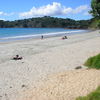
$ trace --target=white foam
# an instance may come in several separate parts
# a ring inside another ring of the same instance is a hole
[[[29,35],[24,35],[18,36],[6,37],[0,38],[0,40],[12,39],[16,39],[19,38],[17,39],[23,38],[27,38],[36,37],[40,37],[41,35],[46,36],[54,36],[59,35],[63,34],[61,35],[70,33],[71,35],[71,33],[82,32],[86,30],[78,30],[76,31],[70,31],[60,32],[48,33],[41,34]]]

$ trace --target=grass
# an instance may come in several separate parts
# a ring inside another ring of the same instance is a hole
[[[86,96],[82,97],[79,97],[75,99],[77,100],[100,100],[100,86],[93,92],[92,92]]]
[[[100,69],[100,54],[97,55],[89,58],[88,59],[85,63],[86,64],[83,64],[89,68],[93,68]]]

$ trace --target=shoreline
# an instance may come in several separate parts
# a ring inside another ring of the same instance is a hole
[[[57,37],[66,35],[70,36],[68,35],[80,34],[90,32],[90,30],[76,30],[78,31],[74,30],[72,31],[68,31],[60,32],[56,32],[44,33],[31,35],[27,35],[17,36],[6,37],[0,38],[0,43],[3,42],[9,42],[10,40],[10,42],[22,40],[36,39],[40,39],[42,35],[43,36],[45,37],[43,38]]]
[[[59,73],[67,72],[70,70],[75,71],[75,67],[79,66],[83,66],[84,62],[89,58],[87,57],[93,56],[99,53],[100,53],[100,35],[99,30],[96,31],[94,31],[84,34],[79,34],[68,36],[68,39],[64,40],[61,39],[61,35],[60,37],[46,38],[42,40],[40,39],[35,39],[37,40],[32,39],[12,42],[8,43],[0,43],[0,51],[1,49],[0,56],[0,96],[2,96],[2,100],[6,100],[7,96],[9,99],[10,100],[30,100],[30,97],[26,98],[28,95],[32,95],[30,92],[30,90],[35,90],[33,89],[39,86],[38,84],[41,84],[41,81],[46,80],[50,80],[46,77],[52,75]],[[17,54],[18,54],[23,57],[23,59],[19,61],[10,60]],[[90,71],[91,75],[96,75],[99,79],[99,71],[97,71],[93,73],[93,71]],[[75,79],[74,76],[75,75],[77,76],[77,73],[75,72],[76,74],[73,74],[72,79]],[[81,74],[81,70],[79,70],[79,77]],[[67,74],[67,76],[71,74],[73,72],[69,72],[69,74]],[[74,86],[77,87],[77,83],[76,85],[74,81]],[[96,87],[99,83],[98,81],[98,84],[95,84],[94,87]],[[22,99],[18,99],[21,95]],[[95,77],[94,77],[92,81],[93,82],[94,81]],[[49,79],[53,82],[55,81],[51,79]],[[83,79],[86,81],[89,83],[88,80]],[[87,74],[89,77],[90,73],[89,75],[87,71]],[[89,79],[93,76],[91,76],[87,79]],[[40,89],[40,93],[38,90],[38,92],[41,94],[41,91]],[[27,94],[28,91],[31,94]],[[96,73],[98,72],[98,76]],[[88,87],[90,84],[86,87],[88,88]],[[83,72],[86,73],[86,71]],[[52,86],[51,83],[50,86]],[[71,89],[70,86],[69,89]],[[46,92],[42,92],[43,93],[45,93]],[[34,95],[36,95],[35,92]],[[70,80],[70,75],[69,78]],[[22,93],[24,92],[25,94]],[[5,95],[6,93],[6,97]]]
[[[84,35],[89,33],[90,35],[92,31],[93,32],[99,31],[98,32],[100,31],[100,30],[89,30],[81,33],[69,34],[63,33],[65,34],[58,34],[54,36],[50,35],[52,36],[44,37],[44,39],[42,40],[49,39],[53,39],[60,38],[66,35],[66,36],[71,37],[83,36],[81,35],[85,36]],[[38,38],[35,38],[31,37],[33,38],[28,38],[24,39],[23,37],[23,39],[15,40],[7,41],[9,40],[5,41],[5,40],[1,42],[0,40],[0,44],[11,44],[9,43],[13,44],[11,43],[17,43],[22,42],[23,43],[29,41],[41,41],[41,37],[42,33]]]

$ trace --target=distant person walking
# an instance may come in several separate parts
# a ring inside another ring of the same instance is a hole
[[[44,38],[42,34],[41,39],[43,39]]]

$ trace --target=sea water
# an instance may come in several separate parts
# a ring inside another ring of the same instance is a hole
[[[57,28],[0,28],[0,42],[10,41],[15,40],[31,38],[40,38],[42,34],[44,37],[56,36],[61,35],[69,35],[74,34],[81,33],[87,30],[72,29]]]

